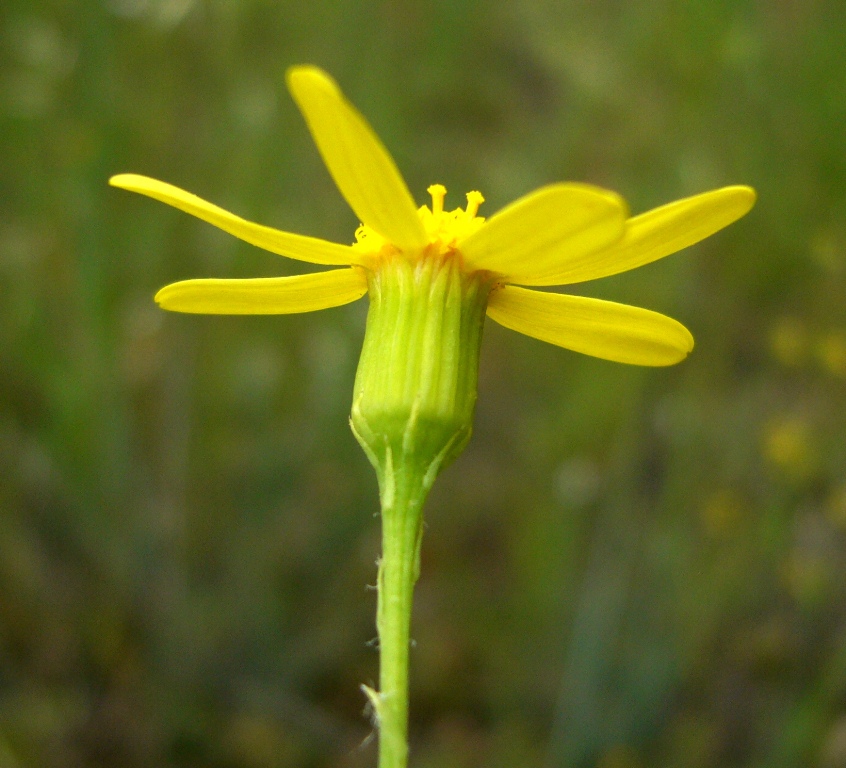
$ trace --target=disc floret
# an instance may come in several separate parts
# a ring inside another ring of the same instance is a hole
[[[477,215],[479,207],[485,201],[483,196],[478,190],[466,193],[467,202],[466,207],[444,211],[444,203],[447,190],[442,184],[432,184],[427,190],[432,199],[431,207],[424,205],[419,208],[417,212],[424,227],[429,243],[425,249],[428,254],[444,256],[458,255],[459,251],[457,244],[480,228],[485,223],[485,218]],[[361,224],[355,232],[356,241],[353,245],[353,249],[370,254],[376,259],[387,257],[401,253],[402,251],[366,224]],[[420,258],[421,253],[405,254],[410,259]]]

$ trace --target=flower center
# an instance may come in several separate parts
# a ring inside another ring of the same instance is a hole
[[[447,190],[442,184],[432,184],[427,190],[432,198],[432,207],[422,206],[417,211],[430,242],[427,251],[444,256],[457,251],[457,243],[479,229],[485,221],[484,217],[476,216],[479,206],[484,202],[484,198],[480,192],[474,190],[466,194],[467,204],[465,208],[459,208],[449,211],[444,211],[444,202]],[[352,245],[355,249],[375,255],[386,255],[397,252],[396,248],[386,239],[363,223],[355,232],[356,242]]]

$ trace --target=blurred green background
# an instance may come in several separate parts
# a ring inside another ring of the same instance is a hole
[[[445,183],[456,206],[470,188],[485,192],[484,215],[542,184],[570,178],[621,191],[635,212],[724,184],[752,183],[760,199],[750,216],[685,253],[575,290],[663,311],[686,323],[698,341],[690,360],[671,369],[637,369],[579,356],[487,324],[475,435],[466,453],[443,475],[430,500],[413,631],[412,764],[418,768],[846,767],[846,15],[842,0],[579,1],[381,0],[4,0],[0,13],[0,760],[1,768],[356,768],[375,764],[360,685],[377,677],[372,583],[379,546],[375,478],[346,424],[367,302],[305,316],[242,318],[164,315],[151,301],[159,286],[182,277],[294,275],[304,266],[257,250],[161,204],[106,186],[114,172],[139,172],[177,184],[252,220],[349,243],[357,222],[332,183],[282,82],[287,65],[311,61],[331,71],[390,147],[420,203],[431,182]]]

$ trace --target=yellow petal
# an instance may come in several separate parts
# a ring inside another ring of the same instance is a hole
[[[624,363],[653,366],[671,365],[685,358],[694,346],[693,338],[685,327],[669,317],[646,309],[592,298],[536,291],[512,286],[506,286],[491,293],[487,311],[489,317],[504,326],[525,334],[584,354]]]
[[[308,312],[342,305],[357,300],[367,292],[367,282],[363,270],[352,268],[286,277],[246,279],[196,279],[177,282],[164,287],[155,295],[155,300],[163,309],[188,313],[215,314],[284,314]]]
[[[509,282],[532,284],[535,279],[558,269],[569,260],[582,257],[619,240],[623,233],[627,214],[625,202],[614,193],[583,184],[557,184],[541,188],[519,199],[494,215],[478,230],[457,244],[468,268],[489,270],[505,276]]]
[[[391,156],[362,115],[344,96],[333,79],[316,66],[296,66],[287,71],[288,86],[307,123],[319,151],[338,188],[360,220],[396,246],[408,252],[419,250],[428,242],[414,201]]]
[[[265,250],[294,259],[324,265],[347,265],[363,263],[362,254],[349,246],[334,243],[317,238],[289,233],[250,222],[177,187],[151,178],[134,174],[119,174],[109,180],[110,185],[142,194],[177,208],[213,225],[240,239]]]
[[[752,188],[745,186],[730,186],[676,201],[632,218],[627,222],[625,234],[620,241],[601,251],[582,258],[572,258],[558,270],[528,284],[535,285],[560,285],[586,281],[627,271],[672,254],[713,234],[746,214],[754,205],[756,194]]]

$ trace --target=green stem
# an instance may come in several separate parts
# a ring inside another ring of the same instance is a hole
[[[407,763],[408,695],[410,631],[413,591],[418,576],[424,500],[429,490],[424,480],[407,465],[389,468],[385,474],[382,492],[382,521],[383,531],[382,554],[379,566],[377,622],[380,653],[380,692],[372,699],[376,708],[379,727],[379,768],[405,768]]]

